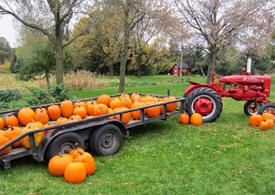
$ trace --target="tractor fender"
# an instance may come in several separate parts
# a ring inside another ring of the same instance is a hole
[[[199,89],[200,88],[209,88],[217,92],[218,94],[218,91],[213,87],[207,84],[203,84],[194,82],[190,82],[191,85],[185,90],[184,95],[186,97],[192,92],[195,90]]]

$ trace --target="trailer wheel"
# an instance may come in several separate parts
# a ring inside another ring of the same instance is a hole
[[[269,113],[270,113],[274,115],[274,120],[275,118],[275,104],[273,103],[269,103],[267,104],[266,104],[260,107],[259,112],[258,110],[258,114],[262,114],[266,112]]]
[[[112,155],[118,152],[122,144],[122,134],[120,128],[112,124],[109,124],[102,126],[97,129],[90,135],[89,142],[89,146],[91,151],[97,155],[102,156],[107,156]]]
[[[187,112],[191,115],[194,113],[199,113],[202,115],[204,123],[205,122],[214,122],[220,115],[222,111],[222,101],[220,95],[215,91],[209,88],[207,88],[203,87],[195,90],[187,96],[186,100],[186,104]]]
[[[77,146],[77,147],[84,148],[84,142],[82,138],[76,133],[66,133],[59,136],[52,141],[47,148],[45,156],[46,163],[47,162],[54,156],[60,153],[68,153],[69,151]]]
[[[260,103],[262,102],[251,101],[247,101],[244,105],[244,112],[246,115],[250,115],[258,113],[259,110],[262,104]]]

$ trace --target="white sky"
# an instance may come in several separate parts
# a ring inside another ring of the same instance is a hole
[[[7,15],[5,15],[0,17],[0,37],[2,37],[6,38],[9,43],[11,47],[16,47],[18,45],[17,42],[17,32],[13,25],[12,17]]]

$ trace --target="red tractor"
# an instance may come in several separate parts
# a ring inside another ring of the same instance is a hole
[[[270,95],[271,80],[271,76],[265,75],[251,75],[251,55],[248,55],[247,69],[243,68],[242,71],[242,75],[235,75],[220,77],[218,83],[215,83],[215,76],[220,76],[215,73],[212,73],[211,80],[210,84],[202,84],[190,81],[190,86],[186,89],[185,93],[186,101],[186,109],[189,114],[196,113],[194,112],[200,113],[203,117],[204,122],[212,122],[216,120],[220,115],[222,111],[222,102],[221,97],[230,97],[238,101],[247,101],[244,105],[244,110],[245,114],[249,115],[258,112],[262,104],[268,105],[261,110],[266,109],[270,112],[275,113],[274,103],[272,103],[267,99]],[[245,73],[247,70],[247,74]]]

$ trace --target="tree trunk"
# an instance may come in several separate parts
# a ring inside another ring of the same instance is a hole
[[[112,63],[110,63],[109,66],[109,72],[110,76],[114,76],[114,68]]]
[[[215,71],[217,56],[218,50],[215,48],[211,48],[210,51],[210,63],[208,67],[207,75],[207,79],[206,82],[209,83],[210,83],[211,73]]]
[[[138,71],[138,77],[140,78],[142,73],[141,66],[141,57],[139,56],[137,57]]]
[[[126,70],[127,56],[129,41],[129,31],[127,30],[125,30],[124,35],[124,43],[121,55],[120,72],[120,80],[119,89],[119,93],[123,93],[124,92],[125,84],[125,76]]]
[[[48,71],[46,71],[45,74],[47,85],[48,92],[49,92],[51,87],[50,80],[50,76]]]
[[[59,84],[63,82],[63,54],[62,39],[60,40],[62,41],[57,41],[56,46],[55,44],[56,54],[56,83]]]

